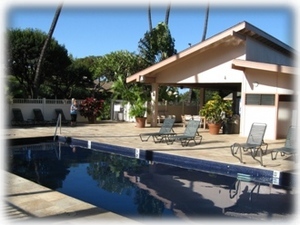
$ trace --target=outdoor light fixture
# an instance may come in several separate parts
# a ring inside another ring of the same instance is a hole
[[[144,79],[144,75],[140,75],[139,78],[139,82],[143,83],[145,80]]]
[[[254,87],[256,87],[260,84],[256,81],[254,81],[253,84]]]

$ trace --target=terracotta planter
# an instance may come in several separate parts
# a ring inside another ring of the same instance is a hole
[[[221,124],[218,124],[208,123],[209,133],[213,135],[215,135],[219,134],[221,126]]]
[[[140,128],[144,128],[146,123],[146,119],[148,118],[144,117],[137,117],[135,118],[136,120],[136,127]]]

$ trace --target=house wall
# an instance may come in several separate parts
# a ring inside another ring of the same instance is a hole
[[[297,104],[294,102],[286,102],[282,101],[278,103],[278,114],[277,133],[277,138],[286,138],[287,133],[290,125],[297,125]]]
[[[293,104],[289,103],[278,103],[279,94],[294,94],[294,82],[290,75],[259,70],[250,69],[240,70],[232,69],[232,59],[240,59],[270,63],[276,63],[288,65],[292,64],[292,60],[288,57],[259,43],[252,39],[247,39],[247,44],[234,45],[228,44],[219,45],[215,48],[206,51],[201,53],[192,55],[182,62],[171,65],[164,69],[159,69],[156,73],[157,77],[156,82],[160,84],[185,83],[216,83],[217,86],[220,83],[241,83],[242,91],[240,110],[241,115],[240,128],[240,135],[246,137],[248,136],[250,128],[253,122],[258,122],[267,123],[267,129],[265,135],[265,139],[275,139],[283,136],[286,132],[287,128],[292,122],[292,116],[289,115],[295,108]],[[249,93],[272,94],[276,94],[277,103],[273,106],[247,106],[244,104],[245,94]],[[180,110],[173,109],[174,114],[178,115]],[[257,87],[252,84],[257,81],[259,85]],[[281,128],[277,128],[279,123]]]
[[[161,84],[168,83],[175,83],[179,84],[190,83],[233,83],[231,82],[241,83],[242,81],[243,73],[240,71],[232,69],[231,61],[236,58],[241,59],[245,59],[245,45],[236,46],[226,45],[219,45],[217,49],[207,50],[205,53],[194,55],[180,63],[176,63],[176,65],[171,66],[164,70],[157,72],[157,77],[156,82]]]
[[[292,124],[294,119],[291,113],[296,109],[296,105],[292,102],[278,102],[279,95],[283,94],[287,95],[291,95],[295,94],[294,87],[293,76],[279,73],[273,73],[265,71],[260,70],[246,69],[243,83],[242,88],[241,111],[241,117],[240,136],[247,136],[253,122],[258,122],[267,123],[267,129],[265,135],[265,139],[275,139],[282,136],[286,135],[287,128]],[[245,94],[252,94],[256,93],[261,94],[275,94],[276,102],[274,106],[261,106],[245,105]],[[254,82],[258,82],[257,86],[253,85]]]
[[[269,63],[283,65],[289,66],[293,66],[294,64],[294,60],[290,57],[286,55],[285,55],[278,51],[269,47],[270,46],[263,45],[262,43],[258,42],[250,37],[247,37],[246,48],[246,56],[247,54],[246,60],[253,61]]]

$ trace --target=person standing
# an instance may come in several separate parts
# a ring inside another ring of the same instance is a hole
[[[75,98],[72,98],[71,103],[70,111],[71,119],[71,126],[75,126],[77,121],[77,113],[78,109],[77,106],[77,102]]]

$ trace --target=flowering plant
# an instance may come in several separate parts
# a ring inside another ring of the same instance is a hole
[[[84,117],[89,119],[90,122],[95,122],[92,120],[94,120],[101,115],[101,111],[103,108],[103,100],[97,100],[97,99],[92,97],[88,97],[80,103],[79,111],[80,115]]]
[[[215,93],[214,93],[211,100],[207,101],[206,103],[200,111],[200,116],[205,116],[206,120],[208,123],[219,124],[223,122],[228,116],[231,117],[233,112],[232,111],[232,101],[230,100],[223,100],[219,94]]]

